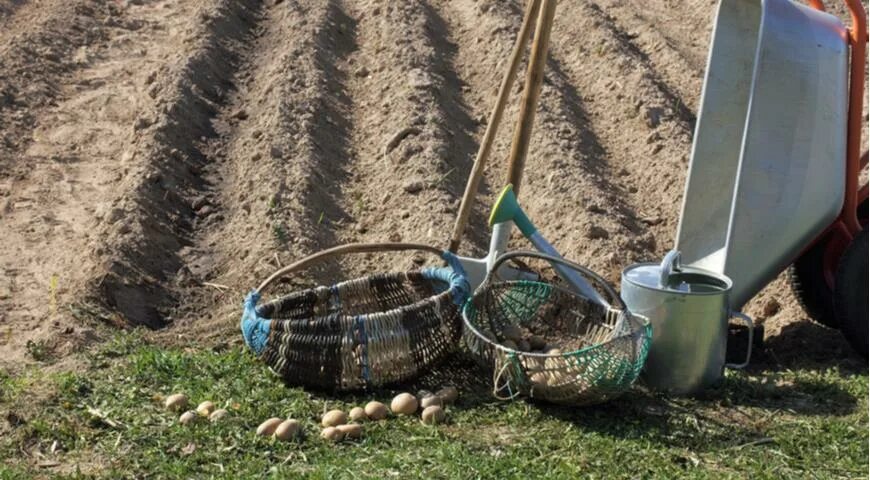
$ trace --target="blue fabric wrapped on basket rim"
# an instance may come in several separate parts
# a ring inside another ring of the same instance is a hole
[[[291,384],[338,390],[353,390],[406,381],[415,377],[450,354],[458,347],[462,329],[462,322],[459,310],[468,297],[470,288],[460,263],[454,255],[446,252],[442,256],[448,263],[448,267],[431,267],[413,271],[377,274],[335,284],[301,290],[259,305],[260,293],[254,290],[245,299],[241,327],[247,345],[278,374]]]

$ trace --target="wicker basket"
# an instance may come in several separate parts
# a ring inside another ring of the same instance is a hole
[[[562,259],[531,252],[512,252],[499,258],[485,281],[465,304],[462,312],[465,325],[463,343],[480,362],[493,370],[494,395],[505,400],[521,395],[561,404],[584,405],[599,403],[615,397],[629,389],[641,371],[651,343],[651,324],[644,318],[631,314],[613,289],[599,276],[580,266]],[[552,263],[560,263],[584,274],[606,294],[615,306],[596,303],[569,290],[545,281],[494,281],[492,274],[503,261],[520,256],[544,259]],[[505,346],[504,330],[509,325],[548,331],[572,342],[576,347],[571,351],[547,353],[522,351]]]
[[[290,384],[335,390],[356,390],[409,380],[417,376],[456,349],[462,332],[459,306],[466,300],[469,287],[456,258],[447,252],[442,255],[451,267],[425,268],[418,271],[380,274],[300,291],[257,305],[262,287],[250,293],[245,301],[242,328],[246,342],[275,373],[285,378]],[[294,265],[313,263],[302,261]]]

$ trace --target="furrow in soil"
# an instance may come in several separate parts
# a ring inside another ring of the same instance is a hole
[[[423,1],[395,2],[380,1],[363,6],[345,2],[349,15],[357,19],[356,34],[357,49],[342,67],[347,71],[348,90],[353,106],[352,161],[341,195],[350,220],[342,228],[341,241],[411,241],[445,247],[476,146],[470,134],[478,125],[471,119],[463,94],[463,83],[455,71],[454,63],[457,47],[444,20],[436,10]],[[414,263],[436,260],[422,255],[373,255],[349,264],[354,272],[386,271],[410,268]]]
[[[53,105],[61,94],[61,86],[68,81],[72,73],[90,64],[88,56],[92,46],[105,42],[110,30],[129,28],[121,11],[111,3],[85,0],[67,1],[52,0],[40,3],[28,3],[18,6],[16,1],[3,9],[9,12],[8,16],[0,19],[0,124],[3,128],[3,134],[0,138],[0,178],[26,175],[30,169],[22,162],[16,162],[18,155],[32,142],[30,134],[42,112]]]
[[[676,227],[691,142],[694,115],[680,98],[668,88],[632,41],[596,6],[586,2],[559,5],[564,14],[579,19],[575,22],[557,22],[554,33],[560,40],[554,44],[554,57],[563,63],[567,75],[580,92],[594,130],[598,132],[608,153],[608,167],[607,176],[622,184],[626,202],[633,206],[638,220],[653,232],[658,244],[650,244],[643,254],[646,259],[655,258],[670,247]]]
[[[614,30],[624,37],[629,48],[634,51],[635,57],[651,68],[660,84],[683,102],[691,111],[693,116],[697,109],[705,65],[705,49],[715,11],[714,5],[705,5],[698,14],[699,18],[708,17],[702,28],[693,32],[689,38],[673,38],[665,34],[660,27],[660,23],[645,9],[640,7],[641,2],[626,2],[615,0],[601,0],[592,5],[598,8],[613,26]]]
[[[183,321],[183,327],[172,332],[200,337],[233,335],[236,331],[242,297],[280,266],[337,243],[335,229],[348,218],[339,201],[341,185],[346,181],[345,165],[348,159],[349,101],[344,89],[345,73],[337,67],[354,47],[355,23],[333,2],[311,1],[305,2],[284,2],[267,8],[258,40],[248,50],[249,58],[239,73],[238,90],[215,120],[219,134],[208,144],[210,164],[204,172],[211,185],[196,201],[200,229],[193,245],[183,251],[184,266],[175,281],[185,293],[185,300],[179,304],[174,315]],[[324,283],[337,278],[340,270],[328,262],[320,267],[293,275],[263,294],[269,296],[292,287]]]
[[[172,61],[148,73],[148,95],[154,101],[139,114],[132,126],[133,134],[128,148],[121,158],[123,173],[118,181],[118,194],[107,207],[93,231],[103,241],[93,254],[103,260],[89,270],[89,290],[93,300],[118,313],[124,322],[154,328],[163,327],[170,319],[166,313],[178,299],[173,294],[172,283],[183,264],[181,253],[190,244],[203,212],[196,208],[196,200],[210,187],[202,174],[208,163],[204,150],[209,139],[217,135],[212,121],[226,102],[232,88],[233,73],[239,65],[238,51],[247,38],[255,22],[254,2],[213,0],[198,5],[189,18],[195,21],[180,25],[182,38],[175,45],[183,45]]]
[[[591,122],[583,100],[558,59],[549,58],[526,166],[520,201],[534,222],[541,225],[543,234],[567,257],[580,261],[612,277],[618,272],[615,267],[624,256],[645,251],[654,240],[646,225],[640,222],[634,207],[626,202],[623,186],[608,177],[607,152]],[[498,83],[503,65],[507,60],[523,15],[519,6],[492,1],[479,3],[465,2],[440,2],[456,23],[453,28],[465,32],[467,50],[460,49],[464,75],[477,92],[491,92]],[[506,140],[499,143],[493,155],[493,166],[488,170],[489,184],[500,185],[504,182],[506,167],[502,159],[506,158],[514,123],[516,108],[508,112],[500,136]],[[523,82],[520,78],[511,103],[518,103]],[[516,240],[514,246],[528,248],[526,240]],[[553,44],[563,41],[554,35]],[[480,52],[489,52],[483,59]]]
[[[187,61],[176,46],[192,40],[187,24],[200,10],[168,1],[110,9],[111,19],[87,27],[104,29],[89,36],[97,41],[77,47],[75,64],[53,63],[42,56],[20,60],[23,70],[39,77],[31,94],[12,104],[4,113],[27,112],[26,122],[12,125],[5,132],[25,132],[12,147],[14,165],[0,181],[2,196],[0,222],[4,245],[0,253],[0,357],[14,363],[33,359],[24,345],[31,345],[30,351],[49,351],[61,355],[95,339],[92,321],[96,316],[123,325],[124,321],[79,302],[96,290],[85,286],[112,265],[112,258],[121,243],[111,230],[116,228],[119,237],[129,233],[133,212],[121,208],[121,199],[134,195],[141,164],[146,157],[137,150],[137,138],[152,125],[150,113],[158,110],[159,91],[173,67]],[[43,44],[64,51],[67,33],[58,19],[51,28],[38,25],[34,33],[15,38],[32,50]],[[145,251],[149,240],[137,237],[131,248]],[[82,26],[73,16],[66,21],[74,32]],[[6,60],[19,53],[4,50]],[[93,10],[90,15],[100,19],[102,10]],[[51,89],[42,89],[43,82],[51,82]],[[65,8],[47,13],[69,13]],[[16,16],[28,14],[23,6]]]

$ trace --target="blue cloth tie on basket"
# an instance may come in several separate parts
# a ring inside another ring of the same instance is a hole
[[[441,255],[450,268],[436,267],[427,267],[420,272],[427,278],[444,282],[449,285],[448,289],[454,289],[456,293],[453,300],[454,304],[460,307],[464,304],[471,292],[470,284],[467,279],[467,275],[462,266],[458,258],[450,252],[446,251]]]
[[[261,317],[257,314],[256,306],[260,298],[260,294],[255,288],[246,297],[243,304],[244,309],[241,321],[241,329],[246,343],[255,353],[260,354],[266,346],[269,337],[270,325],[271,321]]]

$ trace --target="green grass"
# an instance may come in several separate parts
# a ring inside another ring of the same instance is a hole
[[[449,424],[437,427],[424,426],[415,418],[395,418],[365,425],[363,440],[333,445],[319,439],[318,418],[326,408],[348,408],[374,398],[387,401],[394,392],[336,396],[287,387],[239,346],[220,351],[159,347],[134,334],[119,334],[115,340],[86,355],[86,367],[76,372],[47,373],[35,367],[16,376],[0,375],[0,477],[203,478],[555,478],[866,478],[868,466],[867,372],[833,367],[730,373],[723,384],[702,399],[674,399],[637,392],[599,407],[573,408],[492,400],[473,383],[461,389],[463,396],[449,411]],[[230,420],[217,424],[202,423],[186,428],[161,407],[161,397],[181,390],[195,403],[208,399],[231,410]],[[261,421],[272,416],[291,416],[304,422],[306,439],[288,444],[254,436],[254,430]]]

